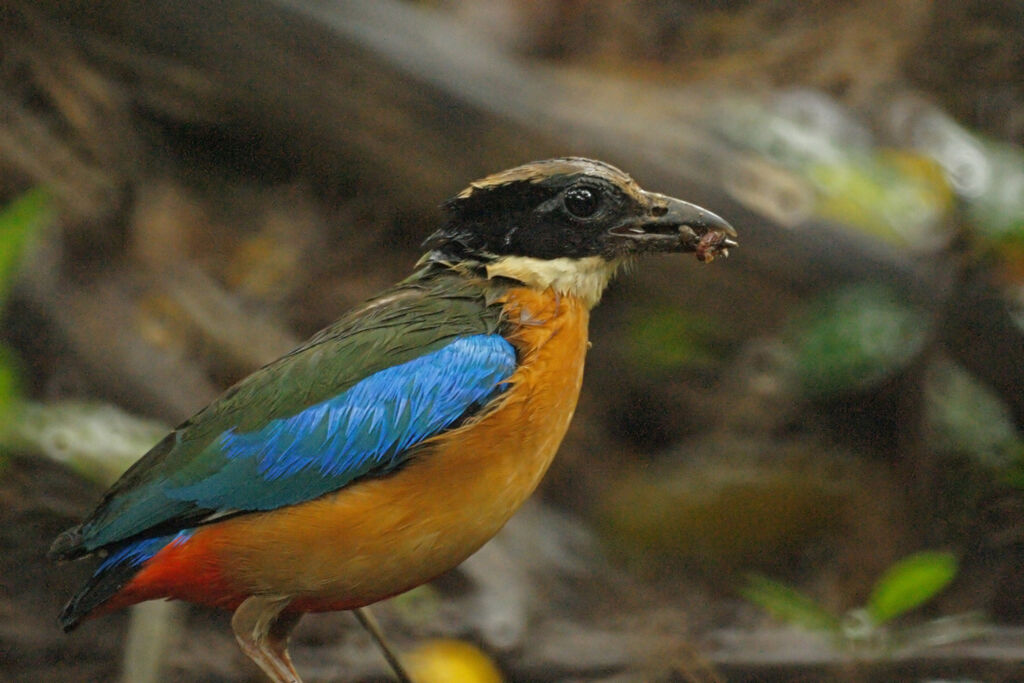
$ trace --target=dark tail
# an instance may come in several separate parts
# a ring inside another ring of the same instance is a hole
[[[70,632],[87,616],[120,592],[145,565],[130,562],[110,563],[111,554],[99,567],[94,574],[70,600],[65,606],[59,616],[59,622],[65,632]]]
[[[75,596],[66,604],[59,617],[59,621],[64,631],[68,632],[74,629],[78,624],[90,611],[110,597],[111,593],[100,584],[101,573],[97,572]],[[66,561],[76,559],[89,554],[82,544],[82,529],[80,524],[63,531],[53,542],[47,554],[48,559],[52,561]]]
[[[159,550],[178,539],[187,538],[191,532],[187,530],[175,534],[134,540],[111,545],[97,551],[105,556],[92,576],[63,609],[59,618],[61,625],[66,632],[75,628],[81,620],[116,596]],[[81,547],[81,531],[76,527],[65,532],[56,540],[50,554],[59,559],[79,557],[88,552]],[[116,607],[131,603],[122,601]]]

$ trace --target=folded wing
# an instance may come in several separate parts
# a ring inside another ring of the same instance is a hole
[[[363,477],[382,476],[403,465],[418,443],[464,422],[499,397],[516,366],[516,351],[497,331],[499,315],[476,296],[444,290],[444,297],[427,285],[415,283],[394,294],[315,336],[309,343],[245,379],[154,447],[111,488],[89,520],[59,536],[50,554],[67,559],[126,541],[166,535],[231,515],[271,509],[306,501],[342,488]]]

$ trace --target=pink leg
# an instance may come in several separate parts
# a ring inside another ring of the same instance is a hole
[[[231,621],[236,638],[243,652],[265,672],[274,683],[303,683],[293,666],[287,648],[290,633],[301,618],[301,613],[281,614],[290,602],[290,598],[261,596],[252,596],[244,601],[235,611]]]

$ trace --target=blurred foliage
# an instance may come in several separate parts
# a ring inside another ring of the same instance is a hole
[[[27,247],[33,238],[52,217],[52,199],[49,193],[40,187],[26,192],[6,206],[0,213],[0,307],[5,304],[13,280]]]
[[[991,267],[1020,328],[1024,331],[1024,148],[995,140],[965,127],[935,105],[915,95],[898,95],[877,108],[868,123],[839,101],[820,91],[799,88],[779,91],[767,97],[724,96],[710,111],[705,124],[748,156],[738,189],[740,197],[784,223],[797,225],[815,214],[896,246],[920,253],[948,247],[956,230],[966,235],[971,258],[990,257]]]
[[[890,103],[880,127],[888,129],[883,135],[877,135],[847,108],[824,93],[802,89],[782,91],[767,99],[729,97],[720,102],[707,122],[729,142],[768,162],[796,174],[812,191],[815,201],[813,212],[883,239],[892,244],[921,249],[938,244],[947,231],[943,221],[957,198],[965,207],[965,213],[978,237],[992,244],[1024,249],[1024,150],[968,130],[938,108],[905,96]],[[885,147],[884,140],[895,142],[900,148]]]
[[[941,362],[931,369],[926,387],[926,416],[935,448],[944,454],[967,455],[973,462],[1001,473],[1009,472],[1024,463],[1024,441],[1017,429],[1009,408],[996,394],[961,367],[951,362]]]
[[[1012,308],[1011,313],[1020,330],[1024,333],[1024,150],[1019,146],[996,141],[963,126],[938,107],[916,103],[912,107],[914,114],[904,117],[897,106],[895,117],[910,119],[901,126],[901,136],[909,146],[939,164],[961,203],[971,246],[977,258],[981,253],[988,257],[986,265]]]
[[[761,607],[778,620],[809,630],[832,634],[840,632],[841,619],[809,596],[793,587],[760,574],[754,573],[747,576],[745,585],[740,591],[741,595],[749,601]]]
[[[0,445],[4,450],[43,454],[57,461],[65,463],[85,476],[107,486],[129,466],[167,433],[166,427],[154,422],[135,418],[109,405],[71,402],[46,405],[19,401],[17,359],[9,349],[0,344]],[[52,197],[45,189],[35,188],[18,197],[0,212],[0,307],[5,303],[15,276],[33,239],[52,218]]]
[[[939,164],[953,189],[966,205],[966,212],[973,226],[982,237],[997,243],[1024,245],[1024,151],[1015,146],[995,141],[964,127],[938,108],[929,105],[913,116],[908,126],[910,146]]]
[[[415,683],[500,683],[503,679],[496,665],[485,653],[475,646],[466,642],[446,639],[427,641],[420,644],[414,649],[403,656],[403,661],[407,668],[410,676]]]
[[[876,624],[884,624],[926,603],[949,585],[957,574],[957,561],[952,554],[945,552],[921,552],[906,557],[890,567],[876,583],[867,604],[868,613]]]
[[[1010,485],[1018,489],[1024,490],[1024,458],[1023,456],[1019,462],[1006,474],[1005,481]]]
[[[813,200],[812,213],[859,229],[894,245],[916,248],[934,245],[943,232],[942,219],[952,205],[953,192],[936,163],[925,156],[909,151],[896,151],[878,147],[871,131],[839,103],[823,93],[810,90],[797,89],[781,92],[766,102],[751,98],[727,97],[713,110],[708,122],[712,128],[734,145],[794,174],[810,190]]]
[[[928,337],[930,326],[928,317],[921,311],[903,302],[894,291],[884,286],[872,284],[858,284],[825,294],[815,301],[791,322],[788,334],[795,351],[798,374],[806,394],[816,397],[824,397],[869,389],[897,373],[918,355]]]
[[[0,432],[5,431],[9,426],[13,411],[15,411],[20,390],[19,372],[18,370],[19,362],[17,357],[7,346],[0,344]]]
[[[717,365],[723,355],[720,331],[715,320],[670,307],[654,307],[635,310],[629,324],[627,353],[636,370],[651,376],[661,376],[667,372],[674,372],[687,368],[705,368]]]
[[[917,247],[934,243],[935,229],[952,204],[952,194],[937,166],[922,157],[891,150],[853,156],[842,163],[814,163],[805,170],[819,195],[818,215],[844,224],[858,227],[864,232],[894,244]]]
[[[51,218],[52,201],[48,192],[39,187],[28,191],[11,202],[0,211],[0,309],[4,306],[13,282],[24,255],[32,240]],[[4,345],[0,345],[0,432],[6,431],[10,425],[13,410],[17,404],[19,389],[18,361],[14,353]]]
[[[866,605],[849,610],[841,616],[829,610],[810,597],[795,588],[759,574],[748,575],[746,583],[740,590],[741,595],[783,622],[821,633],[831,638],[837,646],[848,648],[858,647],[865,644],[889,647],[896,640],[881,629],[899,617],[929,602],[949,585],[957,575],[958,564],[953,554],[945,552],[923,551],[906,557],[889,567],[876,582]]]

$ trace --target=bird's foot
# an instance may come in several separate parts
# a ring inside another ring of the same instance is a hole
[[[265,672],[273,683],[303,683],[293,666],[287,647],[291,632],[301,618],[302,613],[283,613],[292,599],[284,597],[262,596],[250,596],[235,610],[231,623],[238,643],[245,654]]]

